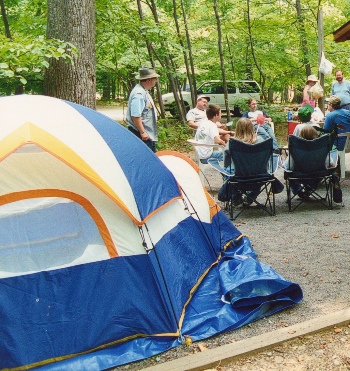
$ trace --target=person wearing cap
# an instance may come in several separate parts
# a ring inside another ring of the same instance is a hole
[[[311,117],[313,112],[314,112],[314,108],[309,104],[307,104],[303,106],[298,110],[298,117],[301,122],[300,124],[296,125],[296,126],[293,132],[293,135],[298,136],[300,136],[300,133],[303,128],[307,126],[319,127],[320,126],[318,123],[314,122],[311,121]]]
[[[316,82],[318,82],[318,80],[316,76],[314,75],[309,75],[307,79],[306,85],[303,90],[303,99],[302,106],[306,105],[307,104],[312,105],[310,106],[315,107],[316,105],[314,100],[310,98],[309,91],[310,88],[315,85]]]
[[[331,131],[337,126],[337,130],[338,134],[348,132],[350,132],[350,111],[341,107],[341,102],[342,104],[341,98],[336,95],[332,95],[328,101],[329,110],[330,112],[326,115],[324,124],[323,129]],[[335,143],[334,143],[338,150],[343,150],[345,145],[346,137],[340,137],[335,139]]]
[[[129,130],[139,138],[154,152],[156,152],[156,143],[158,139],[157,118],[156,109],[152,98],[149,92],[149,90],[155,86],[159,76],[154,69],[147,67],[143,67],[139,69],[139,73],[135,78],[140,81],[133,89],[130,94],[128,102],[128,106],[126,114],[126,121]]]
[[[350,110],[350,81],[344,79],[344,76],[342,70],[337,70],[335,73],[335,78],[336,80],[332,85],[331,95],[335,95],[339,97],[341,101],[340,106],[345,109]]]
[[[203,95],[199,95],[197,98],[197,103],[195,108],[190,109],[186,115],[186,118],[189,126],[195,130],[197,130],[201,123],[202,122],[207,120],[206,107],[207,109],[208,102],[210,102],[210,97]],[[219,134],[221,139],[227,143],[229,139],[234,133],[226,130],[225,125],[220,123],[219,120],[216,124],[219,130]]]
[[[189,126],[194,129],[197,130],[199,126],[199,123],[204,120],[207,120],[206,110],[209,100],[210,102],[210,97],[203,95],[199,95],[197,98],[197,102],[195,107],[189,110],[186,115],[186,119],[188,123]]]

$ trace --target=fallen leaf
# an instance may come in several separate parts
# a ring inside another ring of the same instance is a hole
[[[198,344],[198,347],[201,352],[206,351],[208,349],[205,345],[201,344]]]
[[[332,234],[331,237],[334,238],[339,238],[339,235],[337,234]]]

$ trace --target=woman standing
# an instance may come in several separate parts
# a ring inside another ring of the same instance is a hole
[[[307,80],[306,85],[303,90],[303,99],[302,106],[309,104],[313,107],[315,108],[315,101],[310,97],[309,93],[309,89],[313,86],[314,86],[317,81],[318,83],[318,80],[316,76],[314,75],[309,75]]]

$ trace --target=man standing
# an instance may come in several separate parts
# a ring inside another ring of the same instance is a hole
[[[338,134],[348,132],[350,132],[350,111],[347,109],[341,108],[341,100],[337,95],[332,95],[329,99],[329,112],[325,118],[325,122],[323,128],[326,130],[332,131],[337,125],[337,130]],[[346,137],[340,137],[335,140],[335,144],[338,150],[342,151],[344,148]]]
[[[139,82],[133,89],[130,94],[128,102],[128,106],[126,114],[126,120],[129,130],[139,138],[154,152],[156,152],[156,143],[158,139],[157,118],[156,109],[152,98],[148,91],[155,86],[159,75],[151,68],[143,67],[139,69],[139,73],[136,77]]]
[[[332,89],[331,94],[334,95],[338,96],[341,100],[340,107],[350,111],[350,81],[344,79],[343,73],[342,70],[337,70],[335,73],[335,77],[336,81],[332,83]]]

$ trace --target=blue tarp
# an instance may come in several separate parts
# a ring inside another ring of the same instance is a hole
[[[258,261],[249,240],[244,237],[231,243],[216,266],[212,268],[199,287],[187,307],[181,331],[182,336],[190,336],[194,342],[225,332],[236,329],[244,325],[275,313],[298,303],[302,300],[303,294],[299,285],[286,280],[269,266]],[[148,337],[150,338],[140,338],[115,346],[95,352],[93,356],[89,354],[76,359],[68,360],[42,368],[49,370],[72,370],[80,369],[99,370],[132,362],[156,355],[177,346],[181,345],[181,338],[172,339]]]

